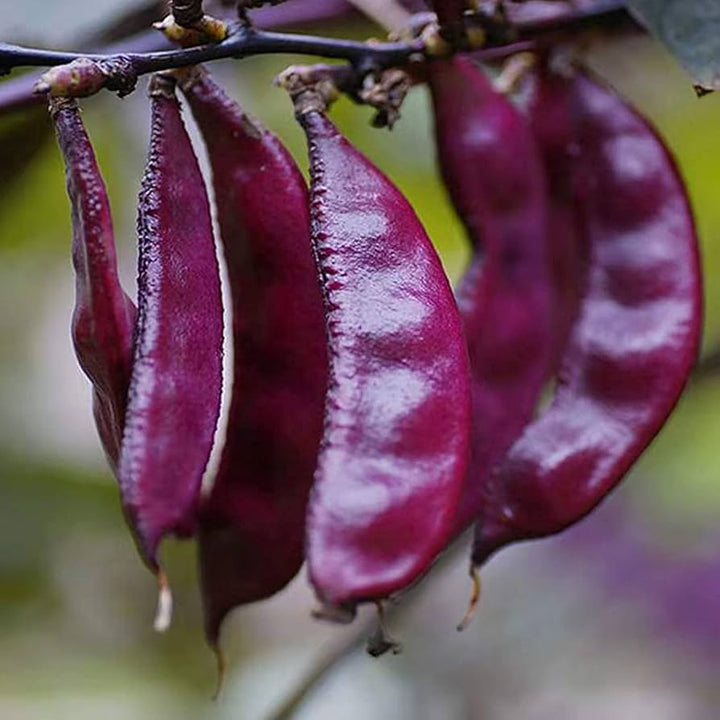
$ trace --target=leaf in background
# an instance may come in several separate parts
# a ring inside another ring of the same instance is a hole
[[[720,89],[720,0],[628,0],[629,8],[649,30],[654,35],[662,41],[679,60],[693,78],[698,95]]]

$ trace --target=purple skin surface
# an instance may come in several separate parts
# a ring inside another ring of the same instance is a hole
[[[587,276],[587,248],[582,228],[580,188],[573,181],[573,169],[578,150],[577,119],[573,107],[573,81],[565,76],[554,72],[541,60],[541,64],[530,70],[526,78],[527,117],[542,157],[547,179],[549,207],[548,220],[548,240],[550,244],[551,264],[555,301],[553,310],[554,336],[553,370],[559,367],[572,326],[578,314]]]
[[[467,465],[470,423],[469,368],[460,318],[443,268],[413,209],[393,184],[346,140],[324,114],[312,110],[299,116],[308,139],[310,157],[312,236],[322,277],[330,359],[329,390],[325,410],[325,431],[309,507],[307,545],[310,578],[320,600],[331,609],[353,611],[356,603],[384,598],[406,587],[424,572],[448,540]]]
[[[484,506],[486,494],[494,495],[495,478],[491,471],[530,420],[550,371],[553,346],[552,326],[554,303],[548,237],[547,191],[541,157],[524,117],[507,98],[495,91],[489,79],[467,58],[460,57],[430,64],[428,76],[434,108],[438,160],[445,184],[473,243],[473,257],[457,291],[457,302],[463,319],[471,365],[473,422],[470,464],[454,523],[454,534],[458,534],[477,518]]]
[[[210,453],[220,405],[222,357],[222,312],[219,277],[208,202],[202,175],[181,118],[179,105],[165,79],[153,78],[151,103],[152,119],[150,150],[139,198],[138,230],[139,236],[138,321],[134,359],[119,467],[119,479],[126,513],[135,533],[141,555],[151,570],[158,572],[157,548],[161,539],[170,532],[183,537],[193,533],[201,481]]]
[[[473,562],[479,566],[499,547],[510,542],[557,533],[589,513],[622,478],[663,425],[682,392],[698,352],[702,314],[700,272],[696,232],[684,185],[670,154],[657,134],[638,113],[608,88],[578,72],[573,81],[581,151],[577,158],[576,175],[585,187],[582,196],[583,225],[589,248],[589,272],[579,318],[573,327],[551,406],[525,430],[497,470],[496,492],[476,529]]]
[[[122,288],[118,277],[112,220],[107,192],[76,102],[55,100],[51,112],[58,142],[65,165],[67,190],[71,202],[73,233],[72,258],[76,281],[76,296],[71,329],[75,350],[80,366],[93,385],[93,406],[97,428],[109,463],[116,475],[133,355],[133,337],[136,313],[135,307]]]
[[[242,112],[204,71],[195,71],[181,84],[207,146],[212,169],[219,223],[232,294],[234,354],[233,389],[225,445],[213,491],[201,508],[199,530],[200,567],[207,637],[211,645],[217,645],[221,621],[233,607],[270,596],[288,583],[297,573],[304,560],[305,516],[322,434],[327,377],[327,355],[322,296],[311,244],[307,183],[279,139]]]

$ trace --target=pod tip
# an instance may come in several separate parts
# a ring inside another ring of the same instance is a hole
[[[355,619],[356,613],[356,609],[354,605],[346,604],[333,604],[325,603],[319,608],[312,610],[311,614],[314,619],[322,620],[342,624],[349,624]]]
[[[470,571],[470,575],[472,582],[472,590],[467,610],[463,618],[456,628],[459,633],[467,628],[472,621],[476,613],[481,594],[481,582],[479,572],[476,566],[472,565]]]
[[[157,575],[158,589],[158,596],[155,616],[153,626],[155,631],[161,633],[166,631],[169,627],[171,623],[173,610],[173,599],[171,589],[166,575],[163,570],[159,570]]]
[[[217,701],[222,693],[227,675],[227,660],[225,654],[218,644],[211,644],[211,649],[215,656],[217,665],[217,676],[216,687],[212,697],[212,701]]]
[[[376,601],[377,617],[378,623],[376,629],[368,639],[366,648],[368,653],[373,657],[379,657],[390,651],[395,655],[401,654],[403,648],[401,644],[393,639],[390,634],[387,626],[384,607],[381,601]]]

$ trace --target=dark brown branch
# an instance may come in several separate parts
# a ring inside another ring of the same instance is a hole
[[[138,75],[187,66],[224,58],[240,58],[254,55],[274,53],[305,54],[315,56],[348,60],[354,62],[370,60],[382,67],[405,64],[412,54],[422,51],[422,43],[380,43],[372,46],[361,42],[304,35],[267,32],[236,25],[226,40],[216,44],[159,52],[124,54],[124,60],[129,61]],[[0,68],[9,69],[25,66],[44,66],[51,67],[69,63],[80,57],[86,57],[97,62],[113,64],[120,56],[94,53],[87,54],[41,50],[0,43]]]
[[[200,63],[223,58],[240,58],[252,55],[275,53],[293,53],[348,60],[354,67],[362,69],[382,69],[406,65],[411,58],[424,52],[422,41],[369,44],[353,41],[304,35],[268,32],[241,25],[235,25],[226,40],[216,44],[161,52],[131,53],[121,55],[93,54],[83,56],[100,64],[108,78],[107,87],[131,88],[135,79],[141,75]],[[587,28],[610,27],[614,29],[633,25],[622,3],[616,0],[606,0],[593,10],[581,10],[559,17],[531,19],[517,24],[478,14],[473,21],[482,27],[487,37],[484,51],[490,52],[500,47],[529,43],[535,47],[557,39],[559,34],[572,35]],[[82,55],[75,53],[40,50],[0,43],[0,69],[8,70],[20,66],[54,66],[68,64]]]
[[[152,22],[163,17],[167,8],[167,0],[157,0],[129,14],[112,20],[108,26],[88,37],[80,46],[83,51],[103,52],[107,54],[125,54],[153,52],[172,48],[172,44],[159,32],[147,29]],[[280,25],[290,27],[329,20],[355,11],[342,0],[289,0],[279,6],[260,9],[252,16],[257,26],[264,29],[271,29]],[[42,72],[32,72],[0,83],[0,115],[45,102],[44,96],[32,92]],[[230,10],[217,0],[212,0],[208,7],[214,17],[231,18]]]

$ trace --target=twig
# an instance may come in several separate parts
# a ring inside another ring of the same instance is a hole
[[[159,32],[147,29],[150,23],[162,18],[166,4],[165,0],[154,2],[130,14],[113,19],[109,25],[82,42],[82,51],[102,52],[106,54],[128,54],[160,51],[171,48],[171,43]],[[311,22],[316,23],[337,17],[351,8],[341,0],[291,0],[281,5],[256,11],[254,18],[258,27],[269,29],[279,25],[289,26]],[[31,72],[0,83],[0,115],[38,104],[46,104],[45,96],[34,94],[33,89],[42,72]],[[209,8],[215,17],[224,17],[222,6],[215,2]]]
[[[282,704],[268,716],[265,720],[290,720],[303,703],[320,685],[328,676],[336,668],[349,656],[364,645],[365,639],[372,629],[369,624],[364,626],[361,630],[344,644],[340,645],[317,662],[303,678],[293,692],[282,700]]]
[[[167,51],[123,54],[123,59],[130,62],[137,75],[141,75],[226,58],[241,58],[253,55],[276,53],[300,54],[348,60],[354,62],[370,58],[383,67],[406,63],[412,54],[423,51],[421,43],[381,43],[370,45],[355,41],[297,34],[268,32],[242,26],[234,26],[227,39],[216,44]],[[121,56],[116,55],[51,51],[0,43],[0,67],[7,70],[23,66],[45,66],[50,67],[67,64],[81,57],[86,57],[96,62],[111,64],[116,63]]]
[[[121,55],[96,54],[84,55],[78,53],[49,51],[0,43],[0,69],[8,70],[22,66],[55,66],[67,64],[80,57],[86,57],[102,65],[110,86],[118,84],[118,78],[113,73],[123,74],[122,83],[127,86],[126,76],[137,77],[144,74],[186,66],[223,58],[241,58],[253,55],[276,53],[290,53],[348,60],[355,66],[370,67],[381,69],[406,65],[411,58],[424,50],[422,41],[377,43],[370,44],[342,39],[335,39],[306,35],[268,32],[241,25],[234,26],[226,40],[216,44],[161,52],[133,53]],[[482,51],[491,52],[502,46],[516,47],[519,42],[531,41],[537,45],[557,37],[558,33],[572,34],[587,28],[628,26],[631,22],[622,2],[604,2],[599,9],[577,11],[563,17],[536,20],[517,25],[503,24],[479,14],[473,21],[482,25],[487,32],[487,42]]]
[[[344,644],[340,645],[320,660],[304,677],[297,686],[265,720],[290,720],[305,701],[326,679],[338,666],[354,652],[367,645],[367,639],[375,632],[375,626],[378,621],[385,623],[385,616],[364,624],[361,629]],[[414,607],[423,597],[429,585],[424,577],[423,582],[413,588],[412,593],[403,595],[396,604],[389,607],[385,614],[395,622]],[[456,562],[460,556],[467,552],[467,544],[456,540],[438,560],[432,572],[437,572]],[[479,581],[474,579],[474,589]]]

